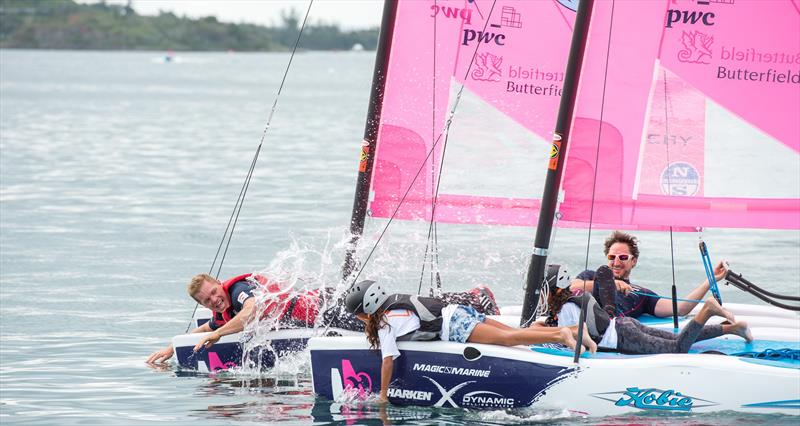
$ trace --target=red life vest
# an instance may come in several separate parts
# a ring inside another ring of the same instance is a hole
[[[321,303],[318,289],[295,295],[290,292],[280,294],[273,300],[269,302],[263,312],[262,317],[273,315],[280,309],[279,320],[290,320],[296,325],[307,327],[313,327]],[[270,281],[265,277],[248,273],[234,277],[223,282],[222,287],[231,301],[230,289],[234,284],[252,277],[260,283],[269,293],[278,293],[282,290],[277,283]],[[230,306],[225,312],[215,312],[214,321],[217,327],[224,325],[236,315]]]

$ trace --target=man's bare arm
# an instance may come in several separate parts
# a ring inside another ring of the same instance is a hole
[[[225,324],[216,330],[206,336],[203,337],[194,348],[194,352],[198,350],[202,347],[209,348],[218,341],[223,336],[240,332],[244,329],[245,325],[252,319],[253,313],[255,306],[255,297],[251,297],[244,302],[244,303],[241,311]]]

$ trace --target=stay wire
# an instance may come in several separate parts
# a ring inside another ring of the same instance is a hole
[[[431,241],[433,241],[433,246],[431,249],[431,273],[434,274],[433,266],[434,264],[434,256],[438,256],[438,240],[436,239],[435,228],[435,215],[437,203],[435,202],[438,198],[442,175],[442,171],[447,145],[449,134],[449,123],[448,128],[445,132],[445,137],[442,150],[442,155],[440,159],[440,172],[436,181],[431,214],[431,220],[428,232],[428,243],[426,243],[425,252],[426,258]],[[441,282],[440,278],[437,282],[437,291],[441,292]],[[420,278],[419,291],[421,291],[422,275]],[[435,272],[436,278],[439,277],[438,268]],[[431,287],[433,290],[433,275],[432,277]],[[438,257],[436,260],[437,269],[438,267]],[[424,273],[424,262],[423,264],[423,275]]]
[[[315,0],[310,0],[308,7],[293,47],[286,67],[274,100],[258,145],[233,210],[209,270],[210,275],[213,271],[223,245],[225,246],[214,277],[218,278],[232,239],[235,228],[254,172],[262,147],[271,124],[272,119],[277,108],[277,104],[289,72],[302,35],[307,23],[311,8]],[[196,302],[191,318],[194,319],[199,303]],[[186,330],[187,333],[191,327],[191,319]]]
[[[667,195],[670,196],[672,191],[670,167],[670,154],[669,143],[670,139],[669,118],[669,102],[666,70],[662,70],[664,83],[664,89],[665,141],[666,151],[667,173]],[[674,249],[673,232],[673,227],[671,224],[669,228],[670,242],[670,254],[672,278],[672,284],[671,289],[673,313],[673,326],[676,331],[679,327],[678,323],[677,300],[677,290],[675,274]]]
[[[434,18],[432,27],[433,31],[432,44],[433,48],[432,61],[432,102],[431,141],[436,140],[436,114],[437,110],[436,97],[436,87],[437,71],[436,67],[437,47],[437,14]],[[422,264],[417,294],[421,294],[421,289],[425,274],[425,270],[428,260],[428,250],[432,243],[431,238],[431,234],[436,228],[429,227]],[[436,199],[433,195],[435,191],[435,176],[436,170],[435,165],[436,161],[434,153],[431,163],[431,211],[431,225],[434,225],[434,212],[436,203]],[[429,296],[433,296],[434,286],[434,276],[438,274],[438,269],[436,272],[434,263],[438,261],[438,255],[435,260],[433,254],[439,249],[436,245],[437,241],[433,241],[433,246],[431,249],[430,267],[431,279],[429,291]],[[437,0],[434,0],[434,8],[437,8]]]
[[[396,216],[415,183],[428,162],[445,132],[444,130],[437,137],[410,183],[408,187],[395,208],[395,209],[370,250],[361,266],[357,271],[352,281],[348,286],[348,290],[356,283],[366,265],[371,258]],[[444,129],[448,129],[453,119],[463,93],[465,86],[462,82],[459,89],[445,124]],[[466,71],[464,81],[465,81],[475,61],[476,56],[481,45],[479,42],[476,46]],[[494,0],[491,8],[484,24],[483,31],[488,27],[489,19],[491,16],[497,0]]]
[[[585,271],[589,268],[588,264],[592,230],[594,207],[595,203],[599,160],[600,146],[602,139],[602,132],[603,128],[602,124],[598,128],[594,173],[593,172],[592,192],[586,249],[585,260]],[[608,73],[614,17],[615,1],[612,0],[607,43],[602,92],[600,103],[600,112],[599,123],[602,123],[604,118],[606,93],[608,77]],[[587,303],[586,298],[582,298],[580,318],[578,326],[581,333],[586,316]],[[578,361],[582,345],[580,343],[576,344],[574,361]],[[583,281],[583,292],[586,293],[586,278]]]

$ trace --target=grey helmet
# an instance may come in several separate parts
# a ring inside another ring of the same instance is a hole
[[[552,292],[557,288],[567,288],[570,284],[571,278],[565,266],[557,264],[548,264],[546,272],[546,281]]]
[[[367,314],[374,314],[383,304],[389,297],[389,296],[381,285],[373,282],[368,288],[363,297],[363,311]]]
[[[353,285],[345,297],[345,306],[347,311],[353,314],[359,314],[364,312],[364,306],[363,304],[364,296],[367,290],[375,282],[371,280],[363,280]]]

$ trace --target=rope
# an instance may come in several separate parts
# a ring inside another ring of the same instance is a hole
[[[731,355],[748,358],[763,359],[773,361],[785,360],[796,361],[800,361],[800,349],[793,349],[785,348],[783,349],[769,349],[759,352],[751,352],[753,351],[736,353]]]
[[[600,146],[603,127],[601,123],[598,130],[592,187],[592,194],[590,208],[589,224],[588,228],[584,270],[588,269],[589,254],[591,239],[594,208],[596,193],[599,160]],[[599,122],[603,123],[605,109],[604,107],[606,94],[611,41],[611,33],[613,26],[615,2],[612,1],[607,44],[606,53],[602,93],[600,103],[601,108],[600,113]],[[583,332],[584,322],[586,317],[587,299],[583,297],[581,305],[581,310],[580,319],[578,325],[578,332],[580,336]],[[576,345],[574,360],[577,363],[582,345]],[[583,283],[583,291],[586,292],[586,281],[584,278]]]
[[[429,290],[429,296],[434,296],[434,278],[440,283],[440,279],[438,273],[438,238],[436,238],[435,213],[437,190],[437,184],[435,181],[436,170],[435,165],[436,161],[434,152],[431,161],[431,195],[435,194],[431,199],[431,221],[429,226],[422,264],[417,294],[421,294],[421,288],[425,273],[425,269],[428,259],[429,246],[431,250],[431,280]],[[433,19],[433,31],[432,44],[433,48],[432,63],[432,102],[431,141],[436,140],[436,76],[437,29],[438,13]],[[446,148],[447,142],[446,138],[443,147]],[[434,0],[434,7],[436,7],[437,0]],[[443,158],[440,167],[440,171],[443,164]]]
[[[354,277],[352,281],[348,286],[348,290],[357,282],[364,268],[363,267],[368,263],[378,246],[385,235],[415,183],[419,177],[426,164],[431,157],[442,137],[451,124],[463,93],[465,85],[462,83],[458,92],[452,108],[446,121],[443,131],[439,134],[410,183],[407,189],[399,201],[395,209],[370,250]],[[466,81],[474,62],[481,44],[477,44],[472,56],[463,81]],[[482,30],[486,30],[496,2],[496,0],[494,0]]]
[[[656,294],[639,292],[637,291],[631,291],[630,294],[655,298],[666,299],[672,300],[673,298],[669,296],[661,296]],[[680,298],[675,298],[675,300],[680,301],[696,303],[702,303],[705,301],[703,300],[686,299]]]
[[[267,121],[243,184],[224,232],[209,270],[209,275],[212,274],[221,250],[224,244],[225,247],[214,277],[218,278],[232,239],[233,235],[252,177],[261,150],[268,131],[271,125],[272,119],[277,107],[278,100],[281,94],[300,40],[308,19],[314,0],[310,0],[309,4],[294,45],[287,65],[276,95],[273,102]],[[199,303],[195,303],[191,318],[194,319]],[[191,326],[191,319],[186,330],[187,334]]]
[[[664,125],[665,129],[666,152],[667,172],[667,177],[668,195],[671,195],[672,188],[671,181],[671,173],[669,173],[670,158],[669,141],[670,130],[669,129],[669,102],[667,80],[666,70],[663,71],[664,89],[664,113],[665,121]],[[670,253],[672,280],[671,292],[672,296],[673,318],[674,329],[678,330],[677,291],[675,275],[673,227],[671,224],[669,228],[670,242]]]

